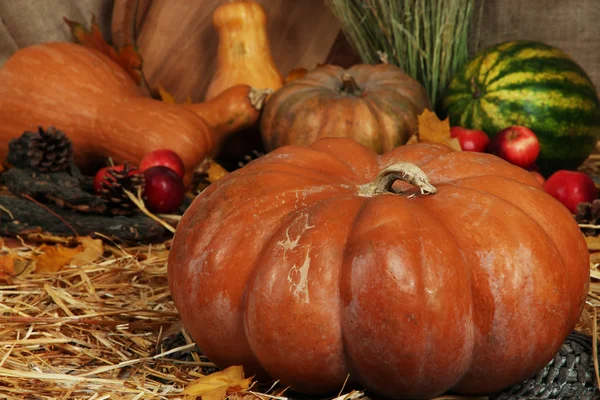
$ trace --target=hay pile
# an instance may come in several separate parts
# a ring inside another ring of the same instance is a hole
[[[168,250],[165,245],[154,247],[124,249],[116,247],[106,249],[112,255],[93,264],[77,267],[68,267],[55,273],[29,274],[0,285],[0,305],[2,312],[0,319],[0,397],[9,399],[38,398],[42,399],[91,398],[137,399],[154,397],[159,398],[179,393],[187,383],[212,365],[194,352],[192,362],[169,358],[170,354],[192,349],[195,345],[188,339],[188,343],[165,352],[161,347],[164,338],[177,329],[178,314],[169,296],[166,275],[166,261]],[[10,250],[27,259],[35,249],[31,247],[25,246]]]

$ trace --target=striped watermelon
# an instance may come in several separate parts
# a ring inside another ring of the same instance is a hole
[[[476,55],[452,79],[443,102],[443,113],[450,117],[450,125],[483,130],[491,137],[501,130],[512,125],[520,125],[528,127],[534,131],[540,140],[541,149],[537,164],[546,175],[558,169],[576,169],[592,151],[600,134],[600,103],[596,89],[585,71],[563,51],[543,43],[527,41],[512,41],[496,45]]]

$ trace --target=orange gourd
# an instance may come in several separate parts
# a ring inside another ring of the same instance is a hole
[[[441,145],[423,143],[400,146],[382,156],[348,138],[325,138],[307,147],[285,146],[270,153],[212,184],[194,200],[177,227],[168,262],[169,286],[184,325],[202,352],[221,367],[241,363],[251,375],[269,376],[301,392],[326,395],[340,389],[348,375],[366,389],[389,398],[431,398],[450,390],[460,394],[491,393],[530,378],[548,363],[576,324],[585,301],[589,283],[589,255],[585,240],[568,209],[546,193],[530,173],[491,154],[453,151]]]
[[[240,84],[246,84],[256,88],[276,90],[281,87],[283,79],[275,64],[271,52],[266,27],[267,18],[263,7],[255,1],[239,0],[220,5],[213,14],[213,23],[219,35],[218,58],[217,69],[210,83],[205,96],[206,99],[211,99],[232,86]]]
[[[150,151],[162,148],[170,149],[181,155],[189,177],[195,167],[207,157],[216,153],[222,140],[229,134],[253,125],[257,121],[265,93],[243,85],[234,86],[211,101],[198,104],[169,104],[143,96],[132,78],[110,58],[99,51],[69,42],[51,42],[27,47],[17,51],[0,69],[0,157],[5,160],[9,141],[25,131],[34,129],[38,126],[54,126],[66,132],[73,142],[75,163],[85,172],[92,172],[105,165],[109,156],[116,162],[127,161],[136,165]]]
[[[417,117],[425,109],[431,109],[431,105],[424,87],[397,67],[390,64],[358,64],[348,69],[333,65],[323,65],[303,75],[299,70],[298,78],[293,78],[269,97],[260,121],[261,135],[266,149],[271,150],[286,145],[309,145],[319,138],[336,136],[350,138],[380,153],[387,151],[405,143],[417,131]]]

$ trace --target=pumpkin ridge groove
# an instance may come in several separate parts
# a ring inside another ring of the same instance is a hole
[[[345,281],[350,285],[350,281],[351,271],[343,267],[347,264],[348,252],[349,254],[348,247],[350,239],[353,236],[356,224],[371,198],[364,197],[362,203],[355,214],[347,234],[345,237],[345,242],[343,246],[343,251],[341,259],[341,265],[339,270],[338,283],[339,298],[340,306],[339,310],[340,314],[340,326],[341,338],[343,345],[343,349],[344,361],[347,373],[350,377],[350,381],[354,381],[353,372],[355,371],[354,364],[348,351],[349,347],[343,327],[344,316],[345,310],[344,299],[348,297],[345,293],[344,295],[342,288],[346,285],[343,285],[344,277],[346,277]],[[352,291],[349,287],[347,291]]]
[[[516,203],[509,200],[494,193],[480,189],[478,189],[468,186],[464,186],[459,183],[462,181],[472,181],[476,182],[477,178],[482,178],[479,176],[477,177],[470,177],[458,179],[452,182],[452,186],[456,186],[461,188],[461,190],[472,191],[494,198],[505,204],[509,204],[516,209],[527,219],[539,228],[538,232],[542,232],[547,242],[551,243],[554,249],[559,256],[560,264],[559,268],[562,270],[566,270],[567,263],[559,248],[559,244],[554,241],[552,237],[542,225],[541,223],[534,218],[532,216]],[[511,178],[499,176],[498,175],[492,177],[499,179],[508,180],[527,187],[536,189],[535,187]],[[493,176],[488,176],[489,178]]]
[[[265,365],[263,358],[258,356],[256,346],[251,339],[260,334],[249,334],[248,321],[250,317],[248,313],[253,311],[248,305],[248,289],[253,286],[253,281],[264,272],[264,268],[268,269],[270,265],[264,261],[269,259],[269,255],[276,251],[279,246],[283,248],[284,260],[286,252],[300,246],[300,242],[307,232],[320,229],[320,225],[311,223],[311,219],[320,215],[319,207],[327,203],[334,205],[341,200],[354,201],[363,201],[358,210],[364,206],[364,201],[355,197],[352,193],[342,193],[338,195],[323,198],[299,208],[290,210],[290,212],[281,217],[275,228],[265,239],[254,262],[254,267],[244,285],[243,304],[242,308],[244,329],[252,353],[261,364]],[[343,332],[340,325],[339,333],[343,358],[345,365],[343,369],[346,373],[349,371],[345,344],[343,340]],[[292,238],[289,231],[295,222],[303,219],[304,226],[299,233]],[[339,292],[340,283],[339,276],[343,268],[343,260],[341,257],[338,270],[337,287]],[[287,243],[275,240],[284,233]],[[348,235],[344,235],[345,241],[341,248],[344,255]],[[307,274],[306,289],[306,295],[308,298],[308,284],[312,281]],[[339,296],[337,301],[340,311],[340,318],[343,305]],[[308,247],[307,258],[311,259],[308,255],[312,249],[318,249],[318,247]],[[269,329],[271,335],[277,335],[277,329]],[[272,340],[265,340],[272,343]],[[355,214],[352,219],[356,218]]]
[[[375,134],[370,140],[374,140],[371,147],[377,152],[380,153],[391,150],[394,146],[393,138],[390,142],[388,135],[378,134],[380,132],[384,132],[385,125],[376,109],[376,105],[374,100],[368,97],[360,98],[368,108],[372,118],[377,124]],[[387,114],[387,109],[381,108],[381,114]]]
[[[540,222],[535,219],[521,207],[515,203],[494,193],[468,186],[464,186],[459,183],[462,181],[474,181],[479,178],[485,177],[489,179],[492,177],[497,179],[510,180],[526,187],[537,189],[533,186],[516,180],[511,178],[494,175],[496,176],[488,175],[489,176],[484,175],[482,176],[461,178],[451,182],[462,189],[460,190],[469,190],[484,194],[488,196],[496,198],[506,203],[510,204],[521,211],[528,219],[537,225],[547,238],[553,245],[557,253],[560,257],[561,269],[566,269],[566,261],[559,249],[559,244],[555,242]]]
[[[479,177],[470,177],[468,178],[458,179],[446,185],[458,188],[462,192],[474,192],[481,196],[485,196],[492,199],[496,202],[510,207],[519,215],[523,218],[527,219],[532,227],[537,227],[537,235],[542,235],[543,238],[538,236],[539,241],[542,241],[551,247],[554,252],[560,259],[560,266],[555,269],[561,271],[567,271],[563,256],[559,250],[557,244],[553,239],[537,220],[532,217],[520,206],[496,194],[481,189],[465,186],[453,182],[465,181],[469,180],[473,182],[477,183]],[[463,388],[465,383],[465,379],[473,380],[473,366],[477,366],[476,362],[466,371],[464,375],[454,387],[460,393],[467,394],[471,392],[463,392]],[[485,340],[479,343],[475,342],[473,356],[491,345]],[[527,190],[535,188],[521,182],[501,176],[495,176],[495,178],[510,181],[513,185],[519,183]],[[480,293],[476,298],[476,289],[472,288],[472,299],[482,298]],[[438,213],[425,205],[436,217],[445,210],[441,209]],[[540,348],[530,347],[531,352],[540,352]],[[475,270],[475,267],[468,268],[470,277]],[[563,326],[557,326],[557,330],[563,330]],[[564,321],[562,325],[567,326],[569,321]],[[563,285],[566,290],[569,286],[567,283]],[[474,329],[477,324],[474,322],[472,325]],[[463,253],[461,247],[458,247],[462,255]],[[561,284],[555,280],[554,284]],[[472,280],[473,284],[478,280]],[[550,310],[555,314],[556,310]],[[475,307],[473,315],[475,318]],[[550,263],[546,267],[550,268]],[[527,354],[522,354],[524,358]],[[487,332],[484,336],[488,336]],[[466,382],[467,386],[470,384]]]

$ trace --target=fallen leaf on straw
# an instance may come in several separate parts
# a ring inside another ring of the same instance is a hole
[[[226,398],[230,394],[243,391],[249,389],[253,378],[244,378],[243,366],[232,366],[223,370],[207,375],[201,377],[189,383],[182,392],[188,400],[195,399],[199,396],[204,400],[221,400]]]
[[[83,250],[80,246],[72,248],[58,244],[53,246],[42,245],[39,249],[43,253],[33,257],[32,259],[35,263],[36,266],[35,271],[39,273],[50,272],[56,272],[60,270],[65,266],[78,254]]]
[[[27,262],[19,257],[11,253],[7,254],[0,255],[0,281],[5,282],[9,282],[16,276],[21,274],[25,269],[27,265]]]
[[[56,272],[68,265],[80,266],[92,263],[102,256],[104,250],[103,245],[101,240],[88,237],[80,237],[79,244],[75,247],[68,247],[58,243],[52,246],[44,245],[37,249],[43,253],[33,256],[31,261],[35,262],[35,271],[39,273],[50,272]]]
[[[451,137],[451,133],[449,119],[441,120],[437,117],[435,113],[427,109],[425,109],[418,117],[418,132],[410,138],[407,144],[411,144],[421,142],[426,142],[442,144],[447,146],[456,151],[462,151],[458,139]]]
[[[80,240],[82,251],[74,256],[70,261],[68,265],[77,266],[82,266],[90,264],[96,261],[103,255],[104,251],[104,246],[102,240],[98,239],[93,239],[88,236],[84,237],[81,237]]]

